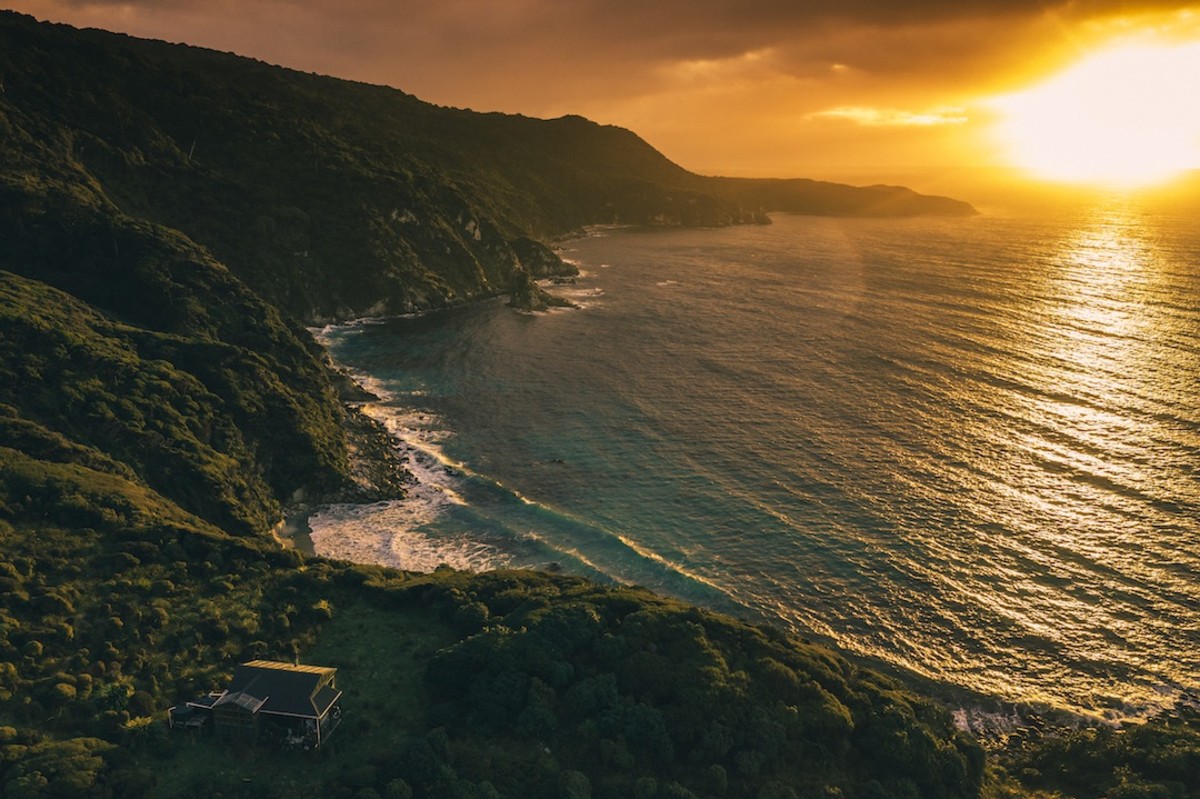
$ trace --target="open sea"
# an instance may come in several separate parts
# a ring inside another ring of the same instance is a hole
[[[499,301],[414,317],[370,320],[318,330],[318,339],[382,399],[368,408],[396,433],[420,482],[406,502],[324,508],[309,521],[318,553],[416,570],[518,566],[552,568],[645,587],[699,604],[774,623],[936,681],[998,699],[1108,720],[1144,716],[1200,690],[1200,228],[1194,217],[1114,200],[1053,215],[956,219],[872,220],[775,215],[773,225],[697,230],[595,230],[561,249],[583,272],[575,284],[549,287],[582,307],[536,315],[516,313]]]

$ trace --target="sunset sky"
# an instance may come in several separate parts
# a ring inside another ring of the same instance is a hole
[[[1069,151],[1078,138],[1096,139],[1099,159],[1121,160],[1103,147],[1166,150],[1158,139],[1130,142],[1130,132],[1110,120],[1143,119],[1136,126],[1177,129],[1171,163],[1192,158],[1200,167],[1200,120],[1193,110],[1200,82],[1200,3],[1036,0],[758,0],[439,0],[145,0],[141,1],[21,0],[5,6],[46,19],[228,50],[295,68],[393,86],[438,104],[550,117],[571,113],[631,128],[679,164],[705,174],[816,177],[860,182],[911,178],[921,189],[937,189],[967,167],[1006,167],[1044,161],[1052,174],[1064,159],[1057,150],[1028,151],[1047,142],[1046,119]],[[1131,53],[1078,79],[1042,96],[1014,97],[1094,55],[1114,50]],[[1083,93],[1095,105],[1052,116]],[[1079,177],[1064,168],[1053,179]]]

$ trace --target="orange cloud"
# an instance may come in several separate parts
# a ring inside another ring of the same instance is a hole
[[[811,120],[828,120],[845,121],[866,126],[893,127],[916,126],[921,127],[939,125],[960,125],[970,120],[962,108],[941,108],[920,112],[892,109],[850,106],[843,106],[809,114],[807,118]]]
[[[1013,90],[1077,58],[1081,52],[1125,27],[1174,26],[1197,5],[1192,2],[1140,2],[1132,13],[1124,0],[916,0],[904,4],[886,0],[574,0],[204,0],[15,0],[9,6],[45,18],[229,50],[290,67],[393,86],[438,104],[548,116],[576,113],[631,128],[686,167],[732,174],[824,175],[855,161],[879,165],[956,164],[993,156],[981,143],[978,98]]]

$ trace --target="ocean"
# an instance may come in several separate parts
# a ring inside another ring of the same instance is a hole
[[[775,215],[770,226],[677,230],[596,229],[560,250],[582,270],[576,283],[548,287],[581,307],[542,314],[519,314],[498,301],[413,317],[367,320],[317,331],[319,341],[381,399],[367,408],[394,431],[420,481],[408,501],[324,508],[309,521],[318,553],[416,570],[507,566],[549,568],[634,585],[795,631],[930,680],[1000,700],[1110,721],[1146,716],[1200,690],[1200,232],[1193,217],[1112,198],[1091,207],[1034,216],[882,220]]]

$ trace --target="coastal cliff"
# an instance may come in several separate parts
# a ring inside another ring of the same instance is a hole
[[[54,25],[7,13],[0,16],[0,104],[10,202],[50,179],[86,187],[123,214],[174,229],[204,247],[255,292],[293,317],[306,322],[440,307],[509,292],[517,272],[540,277],[572,271],[541,243],[591,224],[710,225],[763,222],[768,211],[861,215],[970,214],[969,204],[892,187],[859,188],[811,181],[732,180],[697,176],[671,162],[630,131],[571,116],[550,120],[437,107],[399,91],[292,71],[228,54]]]
[[[710,225],[762,221],[765,210],[846,214],[971,213],[965,204],[893,188],[703,178],[680,169],[629,132],[570,117],[548,121],[439,108],[397,91],[299,73],[226,54],[52,25],[0,12],[0,700],[0,784],[6,797],[44,796],[655,797],[723,796],[976,797],[986,788],[984,753],[937,704],[823,647],[631,588],[598,586],[573,577],[516,572],[411,574],[308,557],[279,547],[271,535],[287,502],[399,495],[404,488],[399,462],[367,481],[354,459],[381,441],[341,400],[350,390],[300,324],[316,320],[439,307],[512,292],[519,304],[541,300],[535,279],[571,271],[541,241],[595,222]],[[235,664],[257,657],[338,667],[347,719],[320,758],[168,735],[164,708],[226,683]],[[1195,747],[1181,746],[1176,759],[1127,756],[1108,771],[1123,780],[1187,785],[1170,775]],[[1043,755],[1048,780],[1034,787],[1066,785],[1053,755]]]

